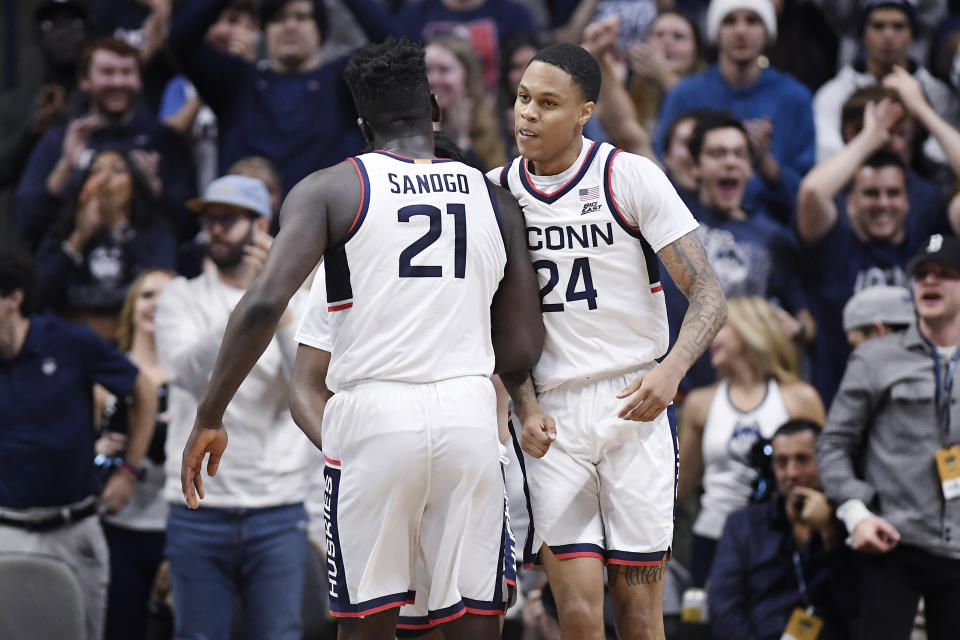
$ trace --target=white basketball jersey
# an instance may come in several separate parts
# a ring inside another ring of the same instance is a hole
[[[354,222],[344,240],[326,250],[324,258],[332,353],[327,382],[332,391],[361,380],[383,380],[423,383],[470,375],[491,376],[495,364],[491,336],[490,306],[504,271],[506,255],[495,199],[483,175],[477,170],[451,160],[418,161],[379,151],[352,158],[362,184],[362,201]]]
[[[656,251],[694,229],[698,225],[663,173],[651,161],[584,138],[580,158],[566,171],[556,176],[537,176],[530,174],[523,158],[516,159],[500,170],[487,175],[512,192],[525,214],[528,249],[538,275],[546,338],[542,355],[533,372],[537,390],[541,392],[567,381],[634,369],[665,355],[668,345],[668,325]]]

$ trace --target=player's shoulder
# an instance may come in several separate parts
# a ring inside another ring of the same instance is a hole
[[[353,158],[348,158],[336,164],[309,174],[298,182],[290,191],[285,199],[285,203],[289,201],[299,204],[310,206],[314,206],[327,202],[336,202],[344,199],[355,200],[360,193],[360,182],[367,180],[362,166]]]
[[[618,174],[625,173],[637,173],[643,175],[654,175],[662,172],[659,166],[655,162],[644,156],[620,149],[604,142],[604,145],[607,149],[610,160],[610,168],[615,178]]]
[[[522,161],[522,157],[516,157],[518,158],[508,159],[505,164],[489,170],[484,174],[491,183],[505,187],[508,187],[509,183],[508,177],[514,165]]]

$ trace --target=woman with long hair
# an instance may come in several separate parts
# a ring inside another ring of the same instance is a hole
[[[701,70],[704,64],[704,48],[699,30],[694,22],[685,14],[679,11],[668,10],[660,13],[651,23],[645,41],[632,43],[628,50],[628,64],[634,75],[630,88],[641,124],[651,133],[656,130],[661,105],[665,97],[679,81]]]
[[[470,41],[453,35],[442,35],[429,40],[425,49],[425,61],[430,88],[436,97],[441,110],[441,121],[438,128],[450,134],[474,165],[485,171],[503,165],[505,161],[505,153],[493,104],[485,89],[481,67],[476,51]]]
[[[174,269],[176,262],[176,239],[163,220],[154,191],[145,176],[126,154],[118,151],[100,151],[91,162],[76,200],[44,240],[37,254],[39,310],[50,310],[76,321],[86,323],[108,340],[116,340],[119,315],[129,286],[141,271],[148,268]]]
[[[154,333],[154,317],[159,296],[163,289],[176,276],[172,271],[154,269],[143,272],[130,287],[120,314],[118,336],[119,346],[138,369],[159,386],[158,412],[155,430],[148,453],[143,462],[145,474],[136,485],[128,503],[116,514],[103,517],[103,527],[110,552],[110,577],[105,640],[145,637],[148,602],[155,575],[162,560],[167,506],[162,494],[164,483],[164,447],[168,421],[166,405],[167,376],[158,358]],[[106,401],[100,436],[96,445],[97,453],[109,457],[122,457],[126,442],[127,406],[119,399],[111,397]]]
[[[782,327],[777,313],[770,303],[760,297],[743,297],[728,300],[728,321],[710,346],[710,358],[720,377],[716,384],[693,390],[684,403],[680,419],[680,469],[677,499],[684,500],[694,494],[701,479],[703,486],[700,511],[693,527],[694,541],[692,572],[696,586],[703,586],[707,578],[716,546],[728,515],[748,505],[758,475],[750,460],[751,450],[760,440],[770,438],[779,426],[791,419],[805,418],[822,425],[825,418],[823,405],[816,391],[797,377],[797,353]]]

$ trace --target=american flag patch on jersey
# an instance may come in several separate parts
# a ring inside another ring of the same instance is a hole
[[[588,188],[583,188],[579,189],[579,198],[581,202],[592,200],[595,200],[599,198],[599,186],[595,186]]]

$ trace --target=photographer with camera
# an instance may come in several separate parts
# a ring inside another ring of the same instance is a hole
[[[708,583],[708,598],[714,638],[743,638],[776,640],[782,637],[816,637],[820,640],[833,640],[851,637],[849,625],[856,589],[856,555],[843,545],[843,529],[821,489],[814,450],[821,426],[809,420],[795,418],[778,427],[771,440],[773,469],[777,490],[773,499],[753,505],[730,515],[718,545]],[[819,628],[819,635],[801,635],[798,630]]]
[[[719,383],[692,391],[685,401],[679,424],[680,469],[677,495],[681,502],[694,495],[702,478],[703,490],[700,512],[693,526],[694,541],[691,567],[695,586],[702,587],[708,576],[716,547],[728,515],[748,505],[758,475],[751,460],[751,451],[755,444],[772,436],[777,427],[790,419],[805,418],[822,425],[825,413],[816,391],[797,377],[797,353],[782,327],[782,317],[772,305],[759,297],[728,298],[728,322],[717,335],[710,348],[709,356],[720,377]]]

